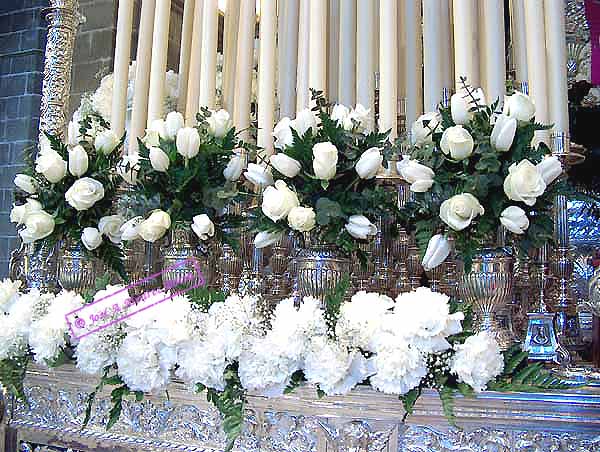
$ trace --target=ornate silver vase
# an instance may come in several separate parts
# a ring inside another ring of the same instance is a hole
[[[101,270],[101,265],[98,260],[88,254],[80,241],[74,241],[67,239],[62,241],[58,255],[58,283],[62,289],[75,291],[81,293],[91,290],[95,287],[96,280]]]
[[[55,246],[50,246],[48,242],[44,240],[39,243],[35,243],[24,245],[26,247],[23,254],[24,272],[27,288],[36,288],[43,292],[50,292],[55,290],[57,281],[57,254]]]
[[[351,266],[351,261],[336,245],[320,243],[309,240],[305,240],[305,247],[299,250],[296,256],[297,288],[300,297],[311,296],[321,300],[321,306],[325,308],[325,298],[327,294],[331,293],[344,276],[350,276]]]
[[[458,288],[459,296],[472,307],[474,315],[474,328],[475,332],[488,331],[494,335],[503,351],[512,346],[513,337],[508,329],[502,326],[498,319],[498,314],[505,311],[512,296],[513,286],[513,255],[505,248],[483,248],[474,256],[471,271],[466,274],[463,263],[459,261],[459,268],[460,274]]]
[[[124,263],[125,270],[131,286],[131,295],[138,295],[149,290],[162,287],[162,279],[160,274],[161,264],[157,245],[141,240],[135,240],[123,243]]]

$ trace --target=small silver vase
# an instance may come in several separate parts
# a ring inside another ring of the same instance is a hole
[[[80,241],[73,241],[69,239],[62,241],[58,255],[58,282],[61,288],[67,290],[72,290],[81,293],[91,290],[95,287],[96,280],[101,270],[101,265],[98,260],[87,253]]]
[[[137,295],[150,290],[162,287],[162,279],[160,274],[161,266],[159,255],[158,245],[140,240],[134,240],[123,243],[124,265],[129,281],[131,295]]]
[[[459,267],[460,275],[458,288],[459,296],[472,307],[474,316],[474,332],[488,331],[495,337],[502,350],[508,349],[513,344],[513,334],[499,322],[498,314],[505,312],[512,297],[514,275],[513,270],[513,255],[505,248],[483,248],[474,255],[471,271],[466,274],[463,263],[459,261]]]
[[[50,245],[45,239],[39,243],[26,244],[23,256],[24,272],[26,283],[28,288],[36,288],[43,292],[51,292],[55,290],[57,281],[57,254],[56,247]]]

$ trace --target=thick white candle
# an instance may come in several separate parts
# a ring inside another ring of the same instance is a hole
[[[223,53],[222,92],[222,104],[223,108],[230,112],[233,112],[235,81],[237,46],[237,39],[239,24],[240,0],[228,0],[225,12],[223,46]]]
[[[127,92],[131,42],[133,13],[133,0],[119,0],[118,13],[113,78],[113,91],[111,115],[111,129],[120,137],[125,131],[125,123],[127,107]]]
[[[567,72],[567,58],[565,28],[565,4],[563,0],[544,0],[546,35],[547,65],[549,97],[549,121],[554,124],[553,130],[557,132],[569,132]]]
[[[258,146],[263,147],[262,157],[269,156],[274,152],[272,132],[275,118],[274,112],[275,104],[275,70],[277,18],[276,17],[276,2],[269,0],[261,0],[260,7],[260,46],[259,61],[258,84],[258,133],[257,142]]]
[[[279,113],[280,117],[294,117],[296,110],[296,78],[298,51],[298,26],[299,0],[280,0],[279,5],[280,8],[278,20],[278,87]]]
[[[424,109],[427,111],[435,111],[441,99],[443,85],[442,81],[441,52],[441,36],[440,32],[441,24],[441,3],[437,0],[423,0],[423,7],[423,89]]]
[[[516,82],[526,82],[528,78],[527,51],[525,14],[524,5],[525,0],[510,0],[511,26],[512,54],[515,73]]]
[[[328,86],[327,91],[330,102],[339,102],[339,94],[338,89],[340,73],[340,54],[341,50],[340,45],[340,3],[345,0],[328,0],[329,7],[328,16],[328,45],[327,68],[327,76]]]
[[[300,0],[299,13],[298,40],[297,55],[298,53],[297,62],[296,93],[296,110],[299,111],[309,106],[310,97],[309,90],[309,39],[307,39],[309,33],[310,15],[310,4],[311,0]]]
[[[167,62],[168,41],[171,0],[157,0],[155,12],[154,29],[152,44],[152,57],[150,75],[150,82],[148,106],[148,126],[155,119],[161,118],[164,114],[164,104],[165,78]]]
[[[548,69],[546,53],[544,10],[543,0],[528,0],[524,3],[525,9],[527,52],[528,79],[529,85],[529,93],[536,105],[536,122],[549,123],[548,88],[547,77]],[[538,131],[536,134],[536,140],[548,143],[548,135],[547,131]],[[558,70],[558,68],[554,68],[551,70]]]
[[[327,3],[322,0],[310,0],[309,38],[309,88],[326,91],[326,55],[327,35],[326,31],[327,23]]]
[[[374,105],[375,83],[375,44],[374,40],[375,36],[373,32],[376,20],[375,9],[375,3],[371,0],[357,0],[357,34],[360,38],[356,42],[357,46],[356,51],[356,102],[362,104],[365,108],[370,109],[371,124],[373,124],[375,110]]]
[[[247,130],[250,124],[251,85],[252,79],[254,42],[255,25],[256,21],[255,8],[255,0],[241,0],[236,66],[236,77],[234,105],[234,124],[237,130],[244,131],[241,137],[248,138]]]
[[[185,117],[187,126],[193,126],[196,122],[196,115],[199,110],[199,100],[201,69],[202,18],[203,6],[203,0],[195,0],[193,27],[190,55],[189,71],[186,95],[186,100]]]
[[[453,0],[454,39],[455,61],[455,83],[457,88],[462,88],[460,77],[467,77],[467,83],[475,87],[479,87],[478,58],[478,50],[475,39],[477,32],[477,7],[474,0]]]
[[[339,74],[338,97],[340,103],[350,106],[355,104],[356,80],[356,51],[357,35],[356,30],[357,14],[357,7],[356,0],[340,0],[340,23],[339,46]],[[362,71],[368,68],[361,68]]]
[[[501,106],[503,104],[505,92],[506,68],[505,57],[504,4],[498,0],[480,0],[481,16],[483,28],[482,33],[480,33],[482,45],[482,86],[485,92],[488,102],[495,102],[498,98]]]
[[[405,12],[405,23],[404,30],[400,30],[405,34],[406,50],[406,58],[404,66],[406,85],[406,119],[407,129],[410,129],[411,125],[423,111],[422,61],[421,16],[421,4],[420,0],[404,0]]]
[[[154,16],[156,0],[143,0],[141,8],[136,61],[136,73],[131,122],[129,137],[129,145],[128,150],[129,154],[133,154],[137,152],[138,148],[137,138],[143,136],[145,131],[147,118],[151,59],[152,55],[152,39],[154,23]]]
[[[201,79],[199,97],[199,103],[200,107],[207,107],[214,110],[216,91],[216,61],[217,43],[218,13],[217,0],[204,0],[203,11],[202,38],[201,65]]]
[[[192,34],[194,15],[194,8],[195,0],[185,0],[183,14],[182,31],[180,45],[180,54],[178,74],[178,111],[185,114],[188,81]]]
[[[380,63],[379,120],[379,131],[385,131],[390,130],[390,139],[395,139],[397,135],[397,68],[398,70],[397,59],[398,55],[395,45],[397,41],[398,28],[397,27],[397,4],[396,0],[380,0],[380,36],[379,59]]]
[[[441,44],[440,51],[440,59],[442,78],[442,87],[451,90],[454,88],[454,71],[453,44],[452,13],[450,4],[450,0],[439,0],[441,9],[440,18],[440,27],[439,31]]]

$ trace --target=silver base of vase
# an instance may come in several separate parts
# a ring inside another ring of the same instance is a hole
[[[58,279],[58,283],[62,289],[69,290],[73,290],[82,293],[93,290],[102,267],[98,260],[87,253],[80,242],[72,243],[68,241],[63,241],[58,256],[58,270],[57,275]]]

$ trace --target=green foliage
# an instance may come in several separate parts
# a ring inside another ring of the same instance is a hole
[[[405,394],[400,396],[399,399],[402,401],[405,412],[403,419],[403,423],[408,416],[413,414],[414,405],[415,405],[422,392],[422,390],[420,386],[412,389]]]
[[[335,336],[335,326],[339,317],[340,309],[347,291],[350,286],[350,280],[348,275],[344,275],[332,292],[326,295],[325,300],[326,309],[325,316],[330,336]]]
[[[189,298],[192,305],[196,307],[203,312],[207,312],[212,304],[220,302],[224,302],[226,297],[222,291],[215,290],[204,287],[197,287],[186,292],[186,294]]]
[[[441,389],[437,391],[442,404],[442,409],[444,414],[450,425],[456,426],[456,420],[454,412],[454,395],[455,391],[451,388],[446,386]]]
[[[27,366],[29,362],[29,356],[16,357],[18,358],[0,360],[0,382],[5,389],[20,401],[27,402],[24,390],[23,384],[25,377]]]
[[[291,393],[297,388],[304,382],[306,381],[305,378],[304,373],[302,370],[298,370],[292,374],[290,380],[290,381],[284,391],[284,394],[288,394]]]

